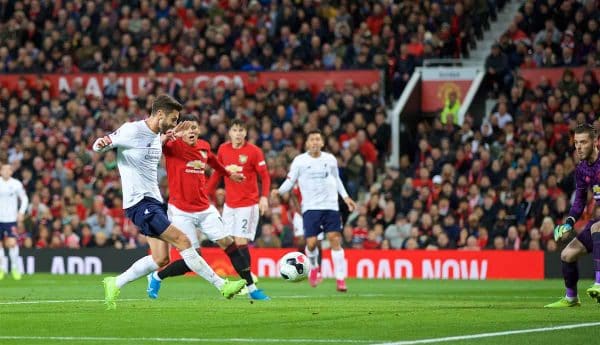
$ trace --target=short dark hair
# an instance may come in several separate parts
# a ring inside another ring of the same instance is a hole
[[[592,124],[582,123],[580,123],[574,130],[574,134],[588,133],[591,139],[596,139],[597,137],[597,132],[595,128]]]
[[[315,134],[319,134],[322,138],[323,136],[322,131],[318,129],[312,129],[314,130],[310,130],[307,134],[307,138],[312,135]]]
[[[231,121],[230,128],[235,126],[239,126],[247,130],[248,130],[248,126],[247,122],[244,121],[238,118],[235,118]]]
[[[184,108],[179,102],[172,97],[166,94],[163,94],[156,97],[153,102],[152,105],[151,115],[155,115],[159,110],[163,110],[166,114],[176,111],[180,111]]]
[[[187,121],[191,121],[195,122],[200,123],[199,117],[193,114],[185,114],[187,115],[180,116],[178,120],[178,123],[181,123]]]

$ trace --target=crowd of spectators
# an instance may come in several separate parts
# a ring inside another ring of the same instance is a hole
[[[216,70],[271,70],[278,71],[316,69],[340,70],[377,68],[384,71],[396,98],[412,72],[425,58],[467,57],[476,40],[496,15],[496,10],[504,5],[505,0],[427,1],[411,1],[283,0],[279,1],[263,0],[141,0],[119,1],[93,0],[84,1],[2,0],[0,4],[0,41],[5,42],[0,49],[0,73],[18,73],[123,72],[155,70],[159,72],[176,72]]]
[[[492,51],[485,62],[489,80],[496,92],[508,92],[513,82],[519,68],[560,67],[584,67],[592,70],[600,67],[600,9],[596,0],[585,0],[581,1],[567,0],[527,0],[523,4],[508,27],[507,31],[500,35],[498,42],[493,45]]]
[[[0,0],[0,64],[1,72],[106,72],[109,80],[100,98],[86,95],[83,86],[75,81],[71,90],[53,97],[42,74],[30,85],[23,79],[15,90],[0,85],[0,161],[14,165],[15,177],[23,181],[31,202],[24,222],[17,225],[19,245],[34,248],[76,248],[91,247],[146,248],[144,236],[124,217],[115,152],[98,155],[90,150],[93,139],[117,128],[123,122],[145,118],[155,94],[169,93],[185,105],[185,112],[195,112],[202,120],[202,136],[215,150],[226,138],[228,120],[239,116],[249,123],[248,139],[263,149],[275,188],[284,179],[291,159],[303,149],[304,132],[319,127],[326,136],[326,150],[336,155],[345,184],[353,198],[360,200],[359,211],[345,215],[344,246],[348,248],[387,249],[533,249],[556,250],[551,230],[567,214],[574,185],[574,167],[569,132],[579,122],[595,123],[600,110],[599,85],[592,70],[577,80],[569,69],[555,86],[545,79],[540,85],[531,85],[517,75],[499,91],[497,110],[479,126],[475,117],[467,116],[463,126],[437,119],[418,123],[414,155],[400,157],[400,169],[385,168],[391,139],[381,84],[359,87],[349,81],[338,90],[329,82],[316,94],[300,79],[293,88],[284,80],[251,90],[232,84],[194,88],[187,84],[171,88],[169,72],[180,71],[241,69],[246,71],[309,69],[380,68],[386,71],[385,90],[398,90],[422,58],[438,56],[463,56],[473,37],[491,16],[500,1],[370,3],[322,1],[282,2],[277,6],[265,0],[242,3],[235,1],[128,1],[117,7],[111,2],[57,2]],[[294,198],[271,198],[271,211],[263,218],[256,247],[302,246]],[[595,48],[586,55],[586,64],[598,58],[597,6],[586,2],[574,11],[575,20],[583,13],[588,29],[575,28],[592,36]],[[148,69],[146,84],[133,99],[127,99],[115,73]],[[592,200],[582,220],[598,214]],[[218,208],[223,206],[224,191],[220,189],[214,199]],[[161,168],[161,190],[168,197],[165,176]],[[507,59],[503,38],[497,48]],[[444,41],[464,37],[460,44]],[[167,79],[157,79],[156,74],[166,72]],[[533,25],[528,37],[540,32]],[[454,31],[465,22],[473,26]],[[534,3],[534,8],[555,8]]]

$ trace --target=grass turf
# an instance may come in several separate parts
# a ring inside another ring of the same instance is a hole
[[[9,276],[0,282],[0,344],[7,344],[171,344],[229,344],[233,343],[276,344],[364,344],[405,341],[577,324],[600,321],[600,306],[584,294],[591,281],[580,282],[581,308],[543,309],[544,305],[558,299],[562,293],[562,281],[463,281],[349,280],[347,294],[335,292],[334,280],[326,280],[317,288],[312,288],[306,283],[288,283],[278,279],[261,279],[259,284],[273,299],[268,302],[250,302],[246,296],[238,296],[232,300],[224,300],[212,286],[196,277],[171,278],[164,283],[158,300],[148,300],[145,293],[146,280],[142,279],[123,287],[116,311],[105,311],[102,301],[103,291],[100,276],[58,276],[40,274],[15,282]],[[565,330],[549,330],[537,333],[518,334],[444,342],[448,344],[582,344],[592,342],[600,336],[600,326]]]

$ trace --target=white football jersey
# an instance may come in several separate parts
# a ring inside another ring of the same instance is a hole
[[[18,213],[26,213],[28,205],[28,198],[21,182],[14,178],[6,180],[0,177],[0,223],[12,223],[17,221]]]
[[[158,167],[162,153],[162,148],[160,135],[150,130],[144,120],[124,124],[114,132],[107,136],[111,144],[103,149],[99,149],[94,142],[94,150],[98,152],[103,152],[113,148],[117,148],[117,163],[122,182],[123,194],[123,209],[131,208],[145,197],[151,197],[161,202],[163,201],[158,184]]]
[[[311,157],[308,151],[295,157],[292,163],[286,180],[279,189],[279,193],[282,194],[290,190],[298,182],[302,198],[302,212],[309,210],[330,210],[339,211],[338,200],[338,194],[344,198],[348,195],[339,176],[337,160],[331,153],[322,152],[318,158]]]

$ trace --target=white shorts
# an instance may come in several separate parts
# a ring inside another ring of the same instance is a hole
[[[180,229],[189,239],[193,248],[200,248],[200,242],[198,234],[196,230],[198,229],[207,236],[208,240],[215,242],[218,240],[228,236],[228,234],[225,229],[223,221],[217,209],[212,205],[206,210],[199,212],[186,212],[179,209],[169,203],[168,208],[168,215],[173,225]]]
[[[227,232],[235,237],[247,238],[252,241],[255,239],[256,232],[260,216],[258,204],[252,206],[233,208],[231,208],[224,204],[223,215],[223,221]]]

